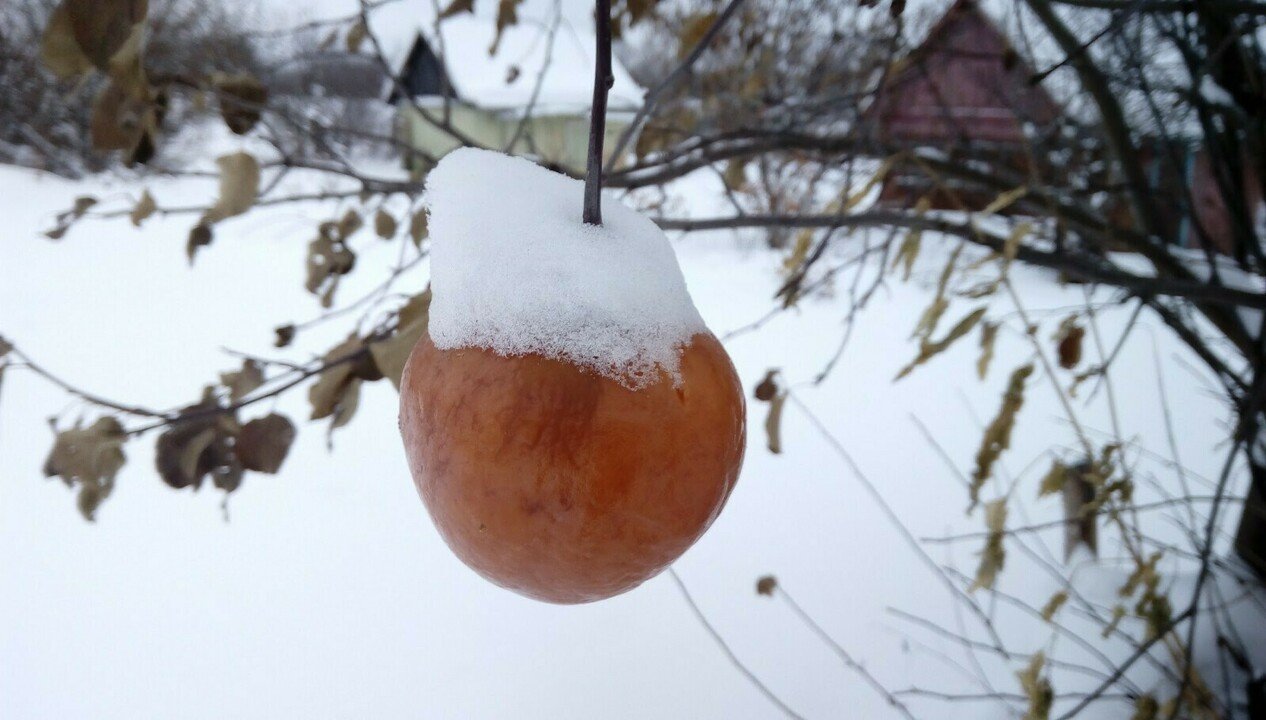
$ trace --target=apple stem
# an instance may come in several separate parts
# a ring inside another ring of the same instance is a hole
[[[594,83],[584,195],[583,220],[586,224],[601,225],[601,184],[608,92],[614,81],[611,68],[611,25],[610,0],[596,0],[596,50]]]

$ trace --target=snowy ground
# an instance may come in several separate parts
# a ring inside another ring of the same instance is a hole
[[[415,495],[396,433],[395,393],[385,381],[367,388],[357,416],[326,451],[323,427],[307,427],[279,477],[249,476],[223,518],[218,493],[172,492],[152,472],[151,439],[128,446],[129,462],[93,526],[79,518],[71,493],[39,472],[52,438],[44,418],[74,419],[81,407],[32,374],[14,370],[6,376],[0,406],[0,714],[6,718],[355,718],[763,718],[779,714],[725,658],[667,576],[611,601],[573,608],[538,604],[492,586],[461,565],[442,544]],[[90,192],[123,205],[141,189],[125,181],[99,181],[89,189],[28,171],[0,168],[0,331],[51,370],[101,395],[164,407],[196,397],[201,386],[235,365],[222,346],[270,355],[273,326],[318,315],[315,301],[302,290],[305,247],[316,221],[336,214],[335,205],[269,210],[224,223],[191,270],[183,253],[190,218],[153,219],[139,232],[123,220],[84,222],[58,244],[39,236],[76,195]],[[781,457],[764,449],[762,405],[751,404],[749,454],[737,489],[717,524],[676,566],[701,608],[741,660],[793,709],[807,718],[888,716],[890,709],[780,602],[754,593],[755,578],[770,572],[833,637],[888,687],[978,692],[956,666],[968,666],[960,649],[890,614],[894,607],[955,629],[960,621],[945,589],[912,552],[805,413],[788,406]],[[913,422],[922,421],[960,469],[969,470],[983,424],[995,413],[1008,373],[1028,356],[1022,337],[1004,332],[988,379],[976,381],[974,336],[897,384],[891,378],[915,353],[910,336],[946,250],[928,238],[911,283],[890,282],[862,314],[839,366],[822,385],[796,390],[917,536],[981,530],[981,517],[965,517],[966,492]],[[1226,416],[1200,372],[1159,324],[1147,318],[1111,373],[1126,438],[1168,458],[1154,359],[1159,358],[1174,415],[1179,453],[1195,478],[1216,476]],[[724,233],[685,237],[676,246],[695,303],[718,336],[747,325],[770,311],[781,257]],[[748,389],[774,366],[795,384],[812,379],[839,343],[845,311],[841,297],[813,299],[726,343]],[[1058,502],[1034,500],[1044,449],[1073,441],[1047,379],[1038,373],[1004,464],[1007,478],[1026,473],[1019,496],[1033,522],[1059,516]],[[1016,268],[1014,278],[1047,335],[1085,291],[1059,286],[1046,274]],[[1035,623],[998,609],[1000,626],[1020,649],[1080,660],[1085,656]],[[1014,552],[1000,586],[1040,605],[1058,586]],[[395,249],[365,235],[361,264],[339,297],[357,298],[395,258]],[[212,182],[150,183],[160,203],[198,202],[212,196]],[[1089,589],[1108,605],[1121,577],[1110,545]],[[911,708],[924,717],[981,717],[985,706],[917,702]],[[339,326],[302,335],[292,357],[324,351],[347,331]],[[1085,425],[1110,435],[1111,425],[1102,394],[1075,408]],[[929,546],[934,557],[973,572],[977,545]],[[985,662],[998,689],[1018,693],[1013,664]],[[1114,340],[1128,313],[1109,307],[1101,315],[1105,336]],[[306,418],[303,391],[279,401],[280,411]],[[425,267],[406,277],[401,290],[416,292],[426,280]],[[1135,452],[1141,474],[1161,466]],[[1056,674],[1057,688],[1088,681]],[[1052,532],[1046,545],[1059,556],[1060,536]],[[956,300],[949,318],[971,306]]]

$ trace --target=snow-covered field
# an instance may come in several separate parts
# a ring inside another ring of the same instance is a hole
[[[30,372],[7,372],[0,402],[0,718],[763,718],[779,713],[727,660],[667,575],[611,601],[571,608],[540,604],[495,588],[456,561],[432,528],[410,481],[396,430],[396,394],[385,381],[368,386],[355,419],[326,450],[323,426],[306,427],[279,477],[251,476],[230,501],[227,523],[217,494],[170,491],[152,471],[152,437],[128,445],[128,464],[94,525],[83,522],[68,490],[39,471],[53,439],[45,418],[73,421],[84,408]],[[125,219],[83,221],[58,244],[39,235],[77,195],[90,193],[119,208],[141,193],[135,182],[100,180],[83,187],[29,171],[0,167],[0,332],[51,371],[105,397],[163,407],[194,400],[203,385],[238,363],[222,347],[272,356],[272,327],[319,315],[316,300],[302,291],[305,250],[317,222],[337,215],[334,203],[263,210],[223,223],[191,269],[183,248],[192,217],[152,218],[138,232]],[[714,528],[675,567],[703,612],[744,664],[790,707],[807,718],[888,716],[892,710],[779,600],[756,595],[754,580],[769,572],[831,636],[886,686],[975,693],[961,648],[888,612],[890,607],[978,635],[935,575],[913,553],[833,447],[795,403],[786,408],[783,455],[765,450],[763,404],[751,402],[749,454],[737,489]],[[911,334],[949,247],[927,237],[911,282],[890,281],[861,314],[840,363],[820,386],[807,386],[841,342],[847,283],[726,342],[747,388],[776,366],[917,537],[981,530],[981,516],[966,517],[967,492],[915,424],[920,420],[960,470],[969,471],[983,424],[994,415],[1009,372],[1029,358],[1027,342],[1004,329],[988,379],[977,381],[975,335],[898,383],[891,378],[916,352]],[[1202,372],[1158,322],[1146,317],[1111,372],[1122,433],[1134,445],[1169,459],[1156,368],[1159,361],[1173,414],[1179,454],[1196,486],[1219,470],[1225,415]],[[675,244],[690,291],[705,320],[719,336],[744,327],[773,309],[780,256],[726,232],[688,236]],[[1043,451],[1073,439],[1047,377],[1034,378],[1002,478],[1025,477],[1016,496],[1030,523],[1060,517],[1058,500],[1036,501],[1036,481],[1048,466]],[[1086,303],[1083,287],[1059,287],[1048,274],[1016,267],[1012,274],[1045,339],[1067,312]],[[999,628],[1018,650],[1098,663],[1030,619],[998,607]],[[396,259],[396,247],[363,234],[358,268],[339,291],[345,301],[369,290]],[[1059,584],[1015,551],[999,586],[1040,606]],[[1101,566],[1083,568],[1087,593],[1109,607],[1124,574],[1109,543]],[[160,204],[198,203],[213,197],[213,181],[148,182]],[[911,710],[924,717],[1004,716],[995,706],[911,700]],[[303,359],[327,350],[348,332],[337,322],[301,335],[288,357]],[[1075,412],[1106,441],[1113,434],[1104,394],[1084,392]],[[927,546],[934,559],[973,572],[978,544]],[[1013,664],[984,660],[996,688],[1019,693]],[[1129,309],[1109,306],[1099,312],[1105,338],[1115,342]],[[304,391],[280,399],[278,410],[306,419]],[[1132,449],[1140,476],[1162,472],[1162,462]],[[425,265],[403,278],[400,290],[415,293],[426,283]],[[1095,678],[1056,672],[1056,688],[1093,684]],[[990,315],[1016,322],[1004,298],[994,301]],[[1154,532],[1180,534],[1158,511]],[[1060,534],[1043,535],[1054,557],[1062,553]],[[957,299],[947,317],[956,318],[973,305]]]

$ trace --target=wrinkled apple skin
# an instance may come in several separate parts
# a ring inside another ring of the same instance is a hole
[[[725,350],[713,335],[696,334],[682,352],[680,384],[663,374],[656,383],[636,391],[575,365],[532,354],[508,357],[483,349],[440,350],[425,333],[408,359],[401,386],[401,430],[414,482],[442,537],[461,560],[490,581],[532,598],[555,603],[582,603],[607,598],[634,588],[671,564],[702,535],[720,512],[734,486],[744,454],[745,410],[741,385]]]

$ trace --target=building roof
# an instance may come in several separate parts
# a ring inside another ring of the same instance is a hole
[[[382,100],[385,89],[389,87],[389,79],[379,64],[371,57],[342,51],[324,50],[300,55],[285,63],[274,71],[268,85],[270,92],[280,95],[332,97],[345,99]]]
[[[948,141],[956,138],[1011,143],[1023,141],[1025,124],[1047,125],[1062,114],[1062,109],[1041,85],[1035,86],[1028,82],[1034,71],[990,16],[981,11],[975,0],[957,0],[933,27],[921,44],[894,65],[866,114],[881,136],[904,141]]]
[[[402,72],[418,41],[424,42],[435,55],[441,58],[454,94],[461,100],[492,110],[520,111],[532,105],[535,113],[587,111],[592,101],[595,36],[590,29],[557,17],[542,21],[520,15],[519,23],[504,30],[493,54],[495,19],[490,16],[465,13],[439,21],[437,36],[434,21],[406,25],[403,37],[400,28],[384,30],[387,58],[394,70]],[[641,106],[643,91],[613,55],[612,61],[614,81],[608,100],[611,111],[632,111]]]

